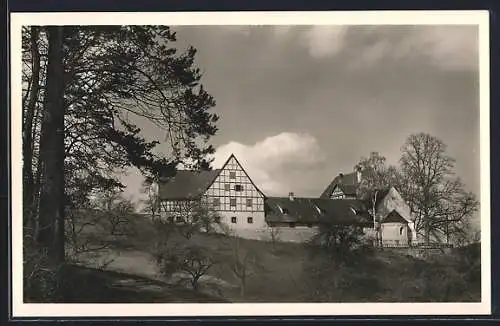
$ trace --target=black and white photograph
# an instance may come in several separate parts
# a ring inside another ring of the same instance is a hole
[[[120,316],[402,314],[474,314],[490,312],[489,47],[488,12],[456,12],[308,13],[103,13],[13,14],[11,27],[12,145],[12,268],[14,313],[26,316],[49,314],[56,316],[104,315]]]

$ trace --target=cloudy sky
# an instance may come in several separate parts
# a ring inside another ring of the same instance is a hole
[[[203,85],[217,100],[216,112],[220,115],[219,132],[212,140],[217,149],[214,167],[220,167],[231,153],[235,154],[256,184],[268,195],[287,195],[290,190],[301,196],[318,196],[338,172],[350,172],[361,157],[375,150],[387,157],[389,163],[396,163],[400,156],[400,148],[411,133],[427,132],[443,140],[448,146],[448,153],[456,159],[456,170],[469,189],[479,195],[479,152],[478,31],[474,26],[244,26],[184,26],[172,28],[177,32],[179,48],[191,44],[198,49],[197,64],[204,72]],[[136,196],[142,179],[134,170],[122,179],[127,186],[126,194]],[[162,131],[147,127],[147,136],[161,140],[165,139]]]

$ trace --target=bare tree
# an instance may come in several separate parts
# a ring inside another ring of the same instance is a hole
[[[280,233],[281,233],[279,228],[277,227],[270,227],[270,234],[273,247],[273,249],[277,249],[274,247],[276,246],[276,242],[279,241],[280,237]]]
[[[135,207],[131,200],[127,199],[122,196],[122,190],[120,189],[113,188],[101,192],[97,195],[96,202],[96,208],[102,212],[100,222],[102,225],[106,225],[106,230],[109,235],[124,235],[128,233],[127,230],[131,223],[131,215],[135,213]]]
[[[146,197],[141,201],[144,206],[142,209],[143,212],[150,214],[152,219],[156,219],[156,218],[159,213],[161,207],[160,204],[157,191],[158,191],[157,187],[158,187],[156,183],[146,178],[143,183],[140,192]]]
[[[424,235],[426,244],[430,244],[430,237],[433,233],[438,239],[440,234],[444,234],[449,242],[450,235],[459,232],[462,222],[470,217],[478,210],[479,204],[474,194],[464,190],[464,186],[460,179],[455,177],[453,171],[455,160],[446,154],[446,145],[440,140],[428,134],[418,133],[409,136],[402,148],[402,156],[400,160],[402,172],[402,180],[400,188],[404,196],[408,201],[411,209],[415,216],[415,226],[417,234]]]
[[[110,235],[129,235],[129,228],[131,224],[131,215],[135,213],[135,208],[133,204],[129,199],[122,198],[117,201],[112,209],[108,213],[108,217],[110,228]]]
[[[201,277],[207,274],[211,267],[215,264],[215,260],[210,255],[206,248],[199,246],[189,246],[182,257],[183,261],[180,265],[180,270],[186,273],[190,276],[190,283],[193,289],[198,290],[199,288],[199,281]]]
[[[199,290],[199,282],[202,277],[208,273],[208,272],[216,262],[216,261],[210,251],[205,247],[199,245],[187,243],[174,243],[176,244],[165,248],[155,256],[157,263],[160,267],[160,271],[164,277],[170,277],[177,273],[183,274],[181,277],[181,281],[185,280],[186,275],[187,276],[190,284],[194,290]]]
[[[259,256],[257,252],[248,248],[241,247],[241,239],[237,237],[232,237],[231,245],[232,245],[231,255],[229,258],[229,265],[233,275],[237,278],[239,282],[240,296],[244,297],[245,293],[248,279],[257,272],[261,272],[265,270],[259,260]]]
[[[169,207],[167,203],[163,202],[162,205],[166,213],[167,221],[174,224],[178,232],[187,239],[189,239],[195,234],[201,232],[210,233],[216,230],[217,226],[221,224],[219,214],[211,208],[209,204],[202,201],[189,201],[180,201],[176,202]]]
[[[382,244],[381,219],[382,217],[378,215],[377,208],[378,203],[382,200],[380,193],[381,191],[390,187],[396,173],[396,168],[391,166],[386,166],[386,158],[382,156],[377,152],[371,152],[369,158],[363,157],[356,167],[357,172],[362,174],[363,177],[358,188],[358,197],[365,200],[369,201],[371,208],[370,213],[373,218],[373,226],[377,243],[380,247]]]

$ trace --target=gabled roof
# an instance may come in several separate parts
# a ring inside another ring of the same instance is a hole
[[[209,171],[201,170],[197,171],[191,170],[178,170],[174,177],[163,180],[158,183],[159,188],[158,192],[160,200],[186,200],[199,198],[213,183],[217,177],[230,161],[233,157],[242,170],[257,190],[265,198],[265,194],[254,184],[251,178],[250,178],[241,164],[233,154],[231,154],[224,164],[221,169],[207,170]]]
[[[387,188],[379,189],[378,188],[377,196],[376,207],[377,209],[382,202],[382,199],[385,198],[390,191],[392,187],[385,187]],[[370,205],[371,205],[371,203],[375,190],[373,190],[371,191],[366,193],[364,197],[365,198],[364,201]]]
[[[334,178],[321,195],[320,198],[330,198],[336,188],[340,189],[345,195],[350,196],[358,196],[357,192],[360,184],[357,181],[357,177],[355,172],[345,174],[340,174]],[[379,190],[378,195],[378,199],[384,198],[390,191],[391,187],[387,187]],[[362,177],[366,177],[369,172],[362,172]],[[380,201],[377,202],[380,203]]]
[[[215,170],[205,171],[179,170],[176,172],[175,176],[169,179],[168,181],[159,183],[159,189],[158,191],[160,200],[177,200],[194,199],[200,196],[208,189],[220,172],[220,168]]]
[[[399,214],[396,210],[392,210],[386,217],[387,218],[383,219],[382,223],[408,223],[408,221]]]
[[[345,195],[350,196],[356,196],[358,187],[355,185],[348,184],[346,185],[342,184],[338,184],[337,186]]]
[[[339,224],[345,224],[349,225],[360,224],[369,224],[371,220],[362,201],[348,199],[338,200],[315,198],[305,198],[297,197],[292,200],[287,197],[268,197],[265,202],[266,218],[266,222],[280,222],[312,224],[321,222],[322,220],[334,221]]]
[[[231,154],[221,169],[222,170],[224,169],[226,165],[230,162],[231,158],[235,158],[234,159],[241,168],[245,175],[250,181],[251,183],[260,194],[265,198],[266,198],[266,196],[257,186],[249,176],[243,166],[239,161],[234,154]]]
[[[320,198],[330,198],[333,192],[338,185],[345,195],[356,195],[357,184],[357,177],[355,172],[346,174],[340,174],[334,178],[330,184],[326,188],[321,195]]]

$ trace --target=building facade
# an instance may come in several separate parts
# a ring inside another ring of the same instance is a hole
[[[192,207],[200,205],[209,210],[216,213],[217,222],[225,226],[224,231],[236,234],[245,237],[255,238],[257,234],[267,227],[264,210],[264,195],[252,181],[235,156],[231,155],[221,169],[206,171],[193,171],[179,170],[174,177],[165,182],[159,184],[159,195],[161,210],[161,216],[177,222],[183,222],[179,215],[185,215],[187,219],[192,212]]]
[[[245,238],[264,240],[302,242],[310,240],[318,231],[321,221],[328,221],[344,225],[355,225],[363,227],[367,234],[373,233],[373,219],[366,204],[357,198],[357,188],[363,176],[359,169],[353,173],[336,177],[319,198],[309,198],[295,197],[292,192],[286,197],[267,197],[255,184],[235,156],[231,155],[220,169],[205,171],[180,170],[171,178],[159,183],[158,192],[161,205],[161,216],[173,222],[184,222],[192,214],[193,208],[200,205],[215,213],[216,218],[220,225],[224,226],[223,231]],[[414,242],[414,232],[408,207],[394,187],[383,191],[377,206],[377,212],[383,216],[381,226],[382,238],[384,242],[404,245]]]
[[[376,230],[378,227],[380,240],[384,246],[407,246],[417,243],[417,236],[414,222],[409,205],[405,201],[395,187],[391,186],[377,191],[375,205],[376,215],[379,221],[374,221],[371,226],[365,229],[365,233],[375,238],[378,236]],[[358,190],[363,180],[364,172],[355,166],[354,172],[347,174],[340,174],[328,185],[319,198],[339,199],[358,198]]]

